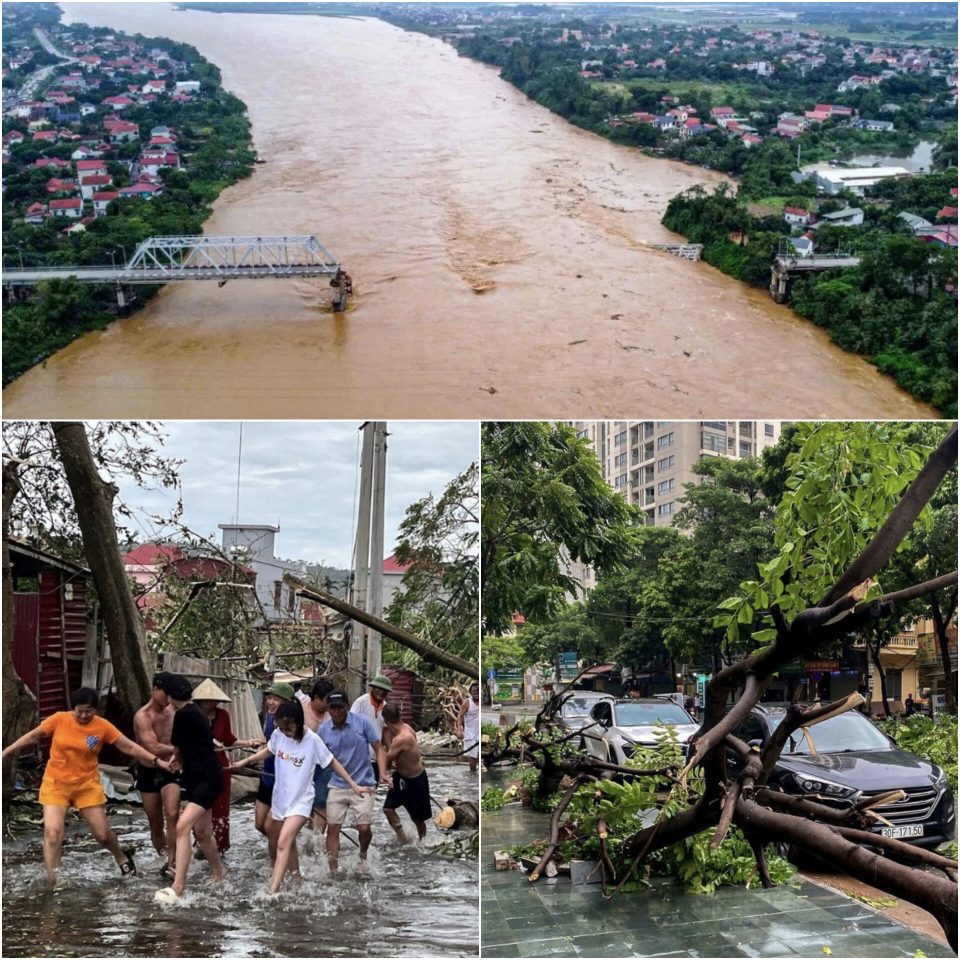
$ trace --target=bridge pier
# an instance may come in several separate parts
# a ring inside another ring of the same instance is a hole
[[[790,280],[789,274],[779,271],[775,265],[771,269],[770,293],[772,298],[777,304],[787,304]]]
[[[350,294],[352,294],[352,280],[348,274],[341,268],[330,282],[331,287],[334,288],[335,292],[333,303],[333,311],[336,313],[346,312]]]

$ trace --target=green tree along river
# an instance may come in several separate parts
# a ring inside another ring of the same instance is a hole
[[[833,345],[825,332],[771,301],[767,292],[740,283],[703,263],[688,263],[651,247],[678,239],[659,222],[671,198],[698,184],[711,191],[725,175],[642,153],[578,129],[532,101],[488,66],[458,55],[441,41],[373,19],[185,12],[162,5],[64,4],[67,18],[192,44],[222,71],[224,88],[247,105],[257,154],[267,162],[220,194],[203,229],[210,234],[316,234],[354,277],[356,295],[347,314],[331,315],[327,284],[278,280],[168,284],[136,315],[79,338],[5,388],[7,416],[278,416],[364,416],[388,403],[394,416],[576,417],[647,405],[663,416],[931,417],[935,408],[914,399],[864,360]]]

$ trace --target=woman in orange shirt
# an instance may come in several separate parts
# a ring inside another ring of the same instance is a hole
[[[91,688],[80,688],[71,695],[72,710],[55,713],[2,751],[3,758],[46,737],[52,737],[50,751],[39,793],[39,801],[43,807],[44,831],[44,859],[48,883],[55,885],[60,862],[66,816],[71,806],[77,809],[85,819],[93,837],[111,853],[124,876],[136,873],[134,862],[120,846],[117,836],[108,823],[105,810],[106,798],[99,779],[98,756],[103,744],[108,743],[145,764],[170,770],[170,763],[155,756],[121,734],[115,726],[98,715],[99,694]]]

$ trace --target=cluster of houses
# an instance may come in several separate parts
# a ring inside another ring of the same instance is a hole
[[[813,256],[817,232],[823,225],[849,227],[861,226],[864,221],[864,209],[847,206],[839,210],[823,213],[805,207],[785,206],[782,214],[784,222],[801,232],[799,236],[790,237],[788,241],[797,255],[802,257]],[[917,240],[942,247],[957,248],[957,206],[945,205],[936,214],[934,224],[917,214],[902,211],[897,218],[903,222]],[[957,199],[957,188],[951,188],[950,192],[953,205]]]
[[[753,114],[748,118],[738,116],[732,107],[722,106],[710,108],[708,120],[699,119],[697,108],[687,104],[681,105],[677,97],[665,94],[660,101],[665,110],[661,115],[640,111],[608,118],[606,122],[614,128],[637,123],[650,125],[661,131],[673,131],[681,139],[722,129],[730,137],[740,139],[744,146],[750,148],[762,143],[763,139],[748,119],[756,119],[763,114]]]
[[[160,100],[187,104],[200,96],[200,81],[180,78],[189,72],[187,65],[173,59],[161,49],[143,49],[135,40],[110,35],[70,47],[73,59],[62,73],[53,79],[40,99],[21,100],[8,113],[16,123],[2,137],[4,176],[36,168],[50,173],[42,196],[33,197],[26,207],[23,220],[37,226],[52,218],[67,221],[63,232],[83,231],[93,219],[107,215],[109,203],[127,198],[150,199],[164,192],[163,170],[178,170],[183,166],[176,130],[160,124],[147,131],[123,116],[129,108],[147,106]],[[25,143],[38,148],[74,146],[67,160],[61,148],[27,162],[16,149]],[[110,169],[111,163],[122,163],[129,183],[117,187]],[[111,91],[122,81],[126,93],[99,96],[104,80],[109,80]],[[135,158],[130,160],[129,143],[141,148]],[[14,59],[22,63],[26,52]]]
[[[665,72],[668,68],[667,57],[692,57],[702,59],[728,55],[733,70],[753,73],[759,77],[772,77],[782,68],[789,67],[805,74],[827,64],[827,51],[840,47],[842,64],[872,70],[868,73],[854,73],[837,87],[840,93],[879,83],[884,79],[899,74],[924,74],[944,78],[946,86],[957,90],[957,54],[932,47],[879,47],[866,43],[840,42],[821,36],[816,30],[744,31],[735,36],[707,25],[683,28],[671,25],[669,29],[670,40],[663,41],[664,27],[640,27],[635,31],[641,39],[633,43],[618,42],[617,34],[610,28],[591,34],[586,30],[564,28],[556,35],[555,44],[565,44],[575,39],[583,51],[606,54],[604,58],[581,62],[580,76],[599,79],[603,74],[598,68],[612,66],[617,77],[628,77],[642,71]],[[519,35],[501,39],[505,45],[511,46],[524,41]],[[615,56],[614,63],[608,54],[612,51]]]
[[[755,123],[766,116],[761,112],[752,110],[748,116],[739,116],[733,107],[726,105],[711,108],[709,123],[698,118],[696,108],[690,105],[680,105],[677,97],[666,95],[660,99],[665,108],[675,104],[661,114],[638,111],[608,118],[607,123],[614,128],[637,123],[649,124],[661,131],[673,131],[682,139],[695,135],[721,129],[730,137],[738,139],[748,148],[755,147],[764,141]],[[856,110],[849,106],[820,103],[801,114],[782,112],[768,133],[790,140],[827,121],[842,122],[863,130],[890,132],[894,130],[893,122],[858,118]]]

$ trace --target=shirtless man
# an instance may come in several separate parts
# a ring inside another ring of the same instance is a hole
[[[419,841],[426,837],[426,822],[431,816],[429,784],[427,773],[421,761],[421,755],[415,731],[407,724],[401,721],[400,706],[395,703],[386,703],[381,713],[385,725],[384,734],[384,745],[387,749],[387,766],[393,770],[393,783],[387,794],[384,806],[384,813],[401,843],[410,842],[396,811],[398,807],[406,808],[417,830]]]
[[[180,786],[178,776],[160,768],[151,768],[140,764],[138,768],[135,788],[139,791],[148,820],[153,844],[159,855],[167,859],[161,870],[163,875],[171,880],[175,865],[176,831],[180,808]],[[175,712],[167,695],[158,685],[172,674],[159,673],[154,676],[151,698],[134,716],[134,729],[137,742],[145,749],[156,756],[169,760],[175,752],[170,740]]]
[[[318,679],[313,684],[308,695],[298,690],[296,696],[303,708],[305,725],[316,734],[321,724],[329,717],[326,696],[335,688],[331,681],[324,679]],[[315,769],[314,778],[314,786],[315,790],[312,828],[316,834],[322,834],[326,828],[326,804],[330,778],[333,772],[332,765],[324,769],[318,765]]]

